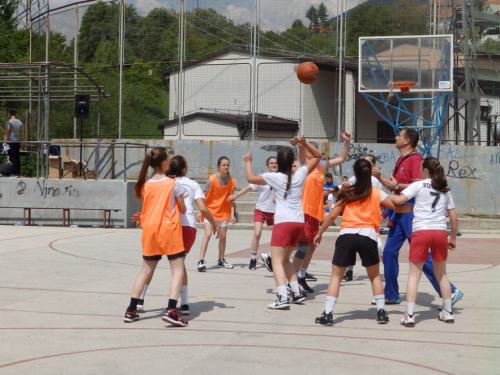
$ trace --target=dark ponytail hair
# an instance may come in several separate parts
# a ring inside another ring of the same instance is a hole
[[[169,169],[166,174],[169,176],[178,177],[182,177],[186,174],[183,174],[183,169],[187,167],[187,163],[185,158],[184,157],[180,155],[176,155],[170,159]]]
[[[160,167],[163,162],[168,160],[168,152],[166,148],[160,147],[156,147],[147,153],[140,171],[139,177],[134,187],[135,198],[141,199],[142,195],[142,189],[146,181],[146,178],[149,167],[156,168]]]
[[[372,174],[372,165],[368,160],[364,159],[359,159],[354,163],[354,167],[353,167],[356,178],[356,183],[341,191],[338,196],[338,201],[342,201],[344,203],[349,203],[357,201],[362,201],[367,198],[371,194],[372,186],[371,178]]]
[[[423,160],[422,164],[422,168],[426,168],[428,171],[432,181],[431,182],[433,188],[443,193],[450,191],[450,187],[448,186],[447,181],[445,174],[444,169],[440,164],[439,160],[433,157],[428,157]]]
[[[277,157],[278,171],[288,176],[285,192],[283,197],[286,199],[287,197],[287,193],[289,189],[291,184],[291,180],[292,168],[294,160],[294,154],[293,150],[287,147],[282,147],[278,149]]]

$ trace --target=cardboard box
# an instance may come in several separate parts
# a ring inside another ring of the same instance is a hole
[[[61,178],[62,174],[61,173],[61,157],[59,156],[49,156],[49,178]]]
[[[62,161],[63,175],[70,171],[73,166],[74,165],[72,160],[71,157],[67,156],[62,156],[61,161]]]
[[[84,176],[77,176],[74,178],[83,179],[94,179],[94,176],[97,177],[97,171],[95,170],[91,170],[85,169],[85,171]]]

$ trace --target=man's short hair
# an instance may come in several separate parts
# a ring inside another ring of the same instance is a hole
[[[9,112],[10,116],[16,116],[17,115],[17,111],[15,110],[10,110]]]
[[[416,148],[419,140],[419,135],[418,131],[414,129],[405,128],[401,129],[404,130],[404,138],[409,140],[411,146],[414,150]]]
[[[331,173],[326,173],[325,176],[326,177],[334,178],[333,177]]]

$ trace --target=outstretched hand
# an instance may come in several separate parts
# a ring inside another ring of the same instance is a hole
[[[252,155],[249,151],[248,153],[244,155],[244,160],[245,164],[247,162],[252,162]]]
[[[346,131],[344,130],[346,129],[342,129],[341,134],[342,138],[348,142],[352,141],[351,140],[351,133]]]
[[[316,247],[318,247],[320,244],[322,239],[322,235],[321,234],[317,234],[314,239],[313,242]]]
[[[296,136],[295,138],[294,136],[294,140],[297,142],[295,143],[303,146],[307,143],[305,136]]]
[[[132,215],[131,220],[131,222],[140,222],[140,212],[136,212],[136,213]]]

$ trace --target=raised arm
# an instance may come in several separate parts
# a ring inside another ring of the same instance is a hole
[[[249,151],[244,157],[245,164],[246,170],[246,175],[248,182],[253,184],[260,185],[266,185],[266,183],[263,177],[261,176],[254,176],[252,168],[252,155]]]
[[[346,141],[340,155],[336,158],[326,161],[326,165],[325,169],[327,169],[341,164],[345,162],[347,157],[350,146],[351,140],[351,134],[343,129],[341,133],[342,138]]]
[[[299,146],[299,150],[300,150],[300,146],[303,146],[312,156],[305,166],[307,167],[309,175],[315,169],[317,165],[320,161],[322,157],[322,156],[321,152],[312,145],[306,141],[305,137],[301,136],[302,137],[296,137],[294,138]]]
[[[227,200],[228,202],[232,202],[236,201],[237,198],[240,197],[245,194],[252,189],[249,185],[238,192],[229,196]]]

